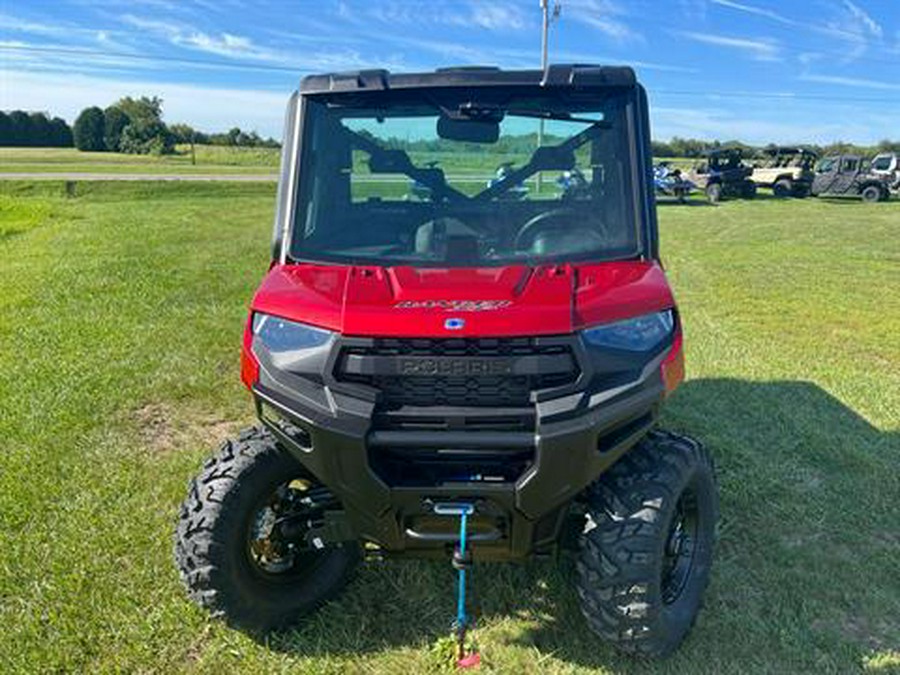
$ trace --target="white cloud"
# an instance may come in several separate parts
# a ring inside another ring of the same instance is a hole
[[[712,3],[724,7],[768,18],[787,25],[798,25],[798,22],[783,16],[775,11],[743,3],[737,2],[734,0],[711,0]]]
[[[561,63],[575,63],[588,64],[592,63],[604,65],[625,65],[630,66],[638,70],[646,70],[679,73],[696,73],[700,70],[691,66],[683,66],[672,63],[666,63],[650,62],[632,58],[593,52],[594,53],[577,52],[564,50],[554,53],[555,60]]]
[[[858,21],[871,35],[879,38],[883,36],[883,31],[880,25],[868,14],[861,8],[849,0],[844,0],[844,4],[854,19]]]
[[[616,42],[623,42],[642,39],[642,35],[633,29],[624,21],[623,16],[627,14],[623,7],[612,0],[573,0],[563,6],[563,16],[570,17],[579,22],[599,31]]]
[[[736,139],[760,145],[772,142],[787,144],[817,143],[826,144],[841,138],[852,138],[861,143],[874,142],[890,128],[883,120],[861,116],[856,108],[841,110],[835,109],[827,122],[809,122],[809,114],[805,108],[793,107],[793,117],[780,120],[768,120],[749,117],[724,109],[707,106],[687,108],[651,105],[651,115],[654,138],[667,139],[674,136],[726,140]]]
[[[900,91],[900,83],[879,81],[870,79],[840,76],[806,74],[798,78],[803,81],[817,83],[852,87],[874,89],[886,91]]]
[[[153,34],[176,46],[194,51],[240,61],[271,65],[294,71],[298,74],[307,72],[371,67],[372,61],[357,50],[342,46],[337,40],[319,49],[306,49],[299,53],[257,44],[249,37],[226,32],[211,34],[186,24],[125,14],[120,19],[123,23]],[[382,59],[377,62],[390,68],[397,64],[396,59]]]
[[[7,14],[0,14],[0,29],[38,34],[58,34],[61,30],[58,26],[24,20],[18,18]]]
[[[35,70],[46,72],[105,72],[110,71],[131,72],[165,66],[171,68],[171,63],[159,62],[155,63],[151,60],[123,58],[117,54],[107,54],[68,44],[40,42],[0,41],[0,48],[3,48],[3,58],[8,66],[14,64],[19,71],[26,72]],[[120,49],[119,45],[109,42],[109,48]],[[98,35],[97,39],[101,44],[105,44],[102,37]]]
[[[705,44],[743,51],[756,60],[765,61],[772,61],[777,60],[779,51],[777,43],[771,39],[750,39],[711,34],[686,31],[679,31],[677,34],[688,39]]]
[[[824,58],[824,54],[817,52],[802,52],[798,55],[797,59],[803,66],[808,66]]]
[[[501,30],[506,29],[519,30],[525,27],[526,23],[521,11],[515,6],[497,3],[480,2],[474,5],[471,10],[471,19],[474,24],[489,30]]]
[[[374,22],[381,23],[391,27],[416,25],[455,26],[470,28],[479,28],[492,31],[516,31],[524,29],[530,25],[528,17],[520,7],[509,3],[490,0],[470,0],[463,4],[455,4],[451,6],[441,6],[436,3],[386,2],[373,2],[364,7],[351,6],[344,2],[338,2],[336,13],[338,17],[349,23],[359,26],[366,26]]]
[[[857,59],[865,54],[871,40],[881,40],[884,32],[881,26],[862,8],[850,0],[843,0],[842,4],[836,4],[831,7],[832,16],[829,20],[822,22],[792,19],[773,10],[736,0],[709,0],[712,4],[723,7],[766,18],[797,29],[838,39],[851,46],[842,53],[842,61],[849,62]]]
[[[821,34],[843,41],[844,45],[839,45],[842,51],[842,62],[849,63],[858,60],[866,54],[874,42],[879,44],[883,50],[883,29],[875,20],[858,5],[848,0],[844,0],[843,4],[836,6],[830,20],[820,25],[813,25],[812,28]]]
[[[113,39],[119,32],[108,29],[90,28],[56,20],[52,21],[36,21],[21,19],[8,14],[0,14],[0,30],[45,37],[73,40],[82,44],[86,41],[91,43],[95,41],[107,46],[114,45],[120,49],[120,45]]]
[[[256,45],[250,38],[223,32],[218,35],[212,35],[188,25],[164,20],[153,19],[127,14],[120,17],[122,22],[135,28],[151,32],[166,39],[172,44],[211,54],[232,58],[237,58],[284,64],[293,62],[289,55],[269,48]]]

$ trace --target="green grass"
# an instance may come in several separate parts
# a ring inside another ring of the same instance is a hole
[[[196,164],[192,164],[189,145],[178,145],[175,154],[160,156],[99,152],[82,152],[72,148],[38,148],[0,147],[0,173],[54,173],[62,171],[84,173],[119,173],[226,174],[275,173],[279,166],[280,150],[276,148],[257,148],[196,145],[194,157]],[[481,179],[492,176],[500,162],[511,161],[521,165],[528,161],[528,155],[499,155],[487,153],[473,160],[457,153],[441,152],[420,153],[414,152],[411,159],[419,166],[429,161],[437,160],[448,175],[477,174]],[[355,170],[364,174],[368,171],[361,165],[362,153],[358,153]],[[691,160],[674,159],[668,160],[679,166],[690,166]]]
[[[439,672],[444,665],[445,637],[454,607],[449,563],[386,563],[365,568],[346,592],[295,631],[261,644],[210,619],[184,599],[171,559],[172,529],[187,480],[220,439],[252,418],[251,406],[237,379],[237,352],[248,300],[266,265],[275,185],[80,183],[78,197],[66,200],[60,183],[0,185],[0,577],[0,672]],[[718,463],[722,498],[721,538],[705,608],[684,648],[665,663],[634,662],[617,655],[585,630],[569,585],[570,566],[549,564],[479,566],[473,576],[486,672],[577,673],[894,673],[900,670],[900,306],[900,255],[896,244],[900,204],[763,200],[708,206],[660,206],[663,252],[686,324],[689,380],[666,408],[665,423],[705,440]]]
[[[260,173],[273,174],[277,172],[280,156],[278,149],[213,146],[195,146],[195,156],[196,164],[192,164],[189,146],[176,147],[176,154],[159,156],[98,152],[82,152],[72,148],[30,148],[0,147],[0,172],[54,173],[63,171],[70,172],[103,173],[239,174]]]

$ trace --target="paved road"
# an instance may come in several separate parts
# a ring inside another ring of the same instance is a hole
[[[277,180],[277,174],[186,174],[75,172],[0,172],[0,180],[55,180],[134,181],[251,181],[268,182]],[[410,179],[405,176],[363,176],[352,176],[353,183],[408,183]],[[451,176],[445,178],[450,182],[465,182],[486,184],[493,176],[469,175]]]
[[[274,182],[278,179],[276,174],[162,174],[118,173],[66,172],[35,173],[27,172],[0,172],[0,180],[44,180],[93,181],[217,181],[260,182]]]

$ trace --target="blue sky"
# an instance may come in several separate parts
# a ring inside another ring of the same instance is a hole
[[[284,101],[301,76],[309,72],[379,67],[401,70],[427,70],[449,64],[494,64],[517,69],[539,65],[540,13],[538,0],[375,1],[349,0],[33,0],[26,2],[0,1],[0,108],[42,110],[72,120],[80,109],[92,104],[105,106],[121,96],[145,94],[162,96],[167,122],[184,121],[205,130],[221,130],[235,125],[280,137]],[[665,139],[674,135],[765,142],[827,142],[839,139],[867,142],[900,135],[900,0],[562,0],[562,12],[551,33],[551,61],[632,64],[649,91],[655,138]]]

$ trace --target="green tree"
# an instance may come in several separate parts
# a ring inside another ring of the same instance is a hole
[[[20,110],[16,110],[11,112],[9,116],[10,124],[11,145],[16,146],[22,146],[27,145],[30,132],[30,119],[27,113]]]
[[[125,128],[130,122],[130,118],[122,109],[115,105],[110,105],[104,112],[104,144],[106,149],[113,152],[118,152],[120,149],[120,144],[122,133]]]
[[[12,123],[8,115],[4,111],[0,111],[0,146],[8,146],[12,145]]]
[[[33,112],[28,114],[29,120],[29,133],[25,143],[29,146],[38,147],[46,147],[52,144],[52,132],[49,118],[44,112]]]
[[[139,98],[123,97],[112,106],[119,108],[129,119],[132,122],[139,125],[149,125],[153,123],[162,121],[162,108],[163,100],[157,96],[151,97],[143,96]]]
[[[135,154],[170,154],[174,149],[174,137],[162,123],[153,123],[149,125],[140,125],[133,122],[126,126],[122,133],[120,143],[120,152]]]
[[[653,157],[674,157],[676,156],[670,144],[659,141],[652,141],[651,143],[652,153]]]
[[[196,141],[197,132],[190,125],[182,123],[170,125],[169,129],[173,136],[174,142],[184,144]]]
[[[245,137],[245,135],[240,128],[234,127],[227,132],[228,144],[232,146],[236,146],[241,145]]]
[[[103,109],[93,106],[83,110],[77,118],[73,127],[73,138],[75,147],[82,151],[100,151],[105,150],[104,136],[105,126]]]
[[[71,130],[65,120],[58,118],[50,119],[47,113],[41,112],[26,113],[25,111],[17,110],[8,113],[0,112],[0,146],[38,147],[71,146],[72,142]]]
[[[64,119],[55,116],[50,122],[51,128],[51,145],[58,147],[73,147],[73,137],[72,130]]]
[[[175,139],[162,120],[162,100],[158,97],[149,97],[143,96],[139,98],[126,97],[119,100],[114,106],[122,111],[128,117],[129,122],[122,130],[119,142],[119,148],[121,152],[137,154],[167,154],[173,152]]]

